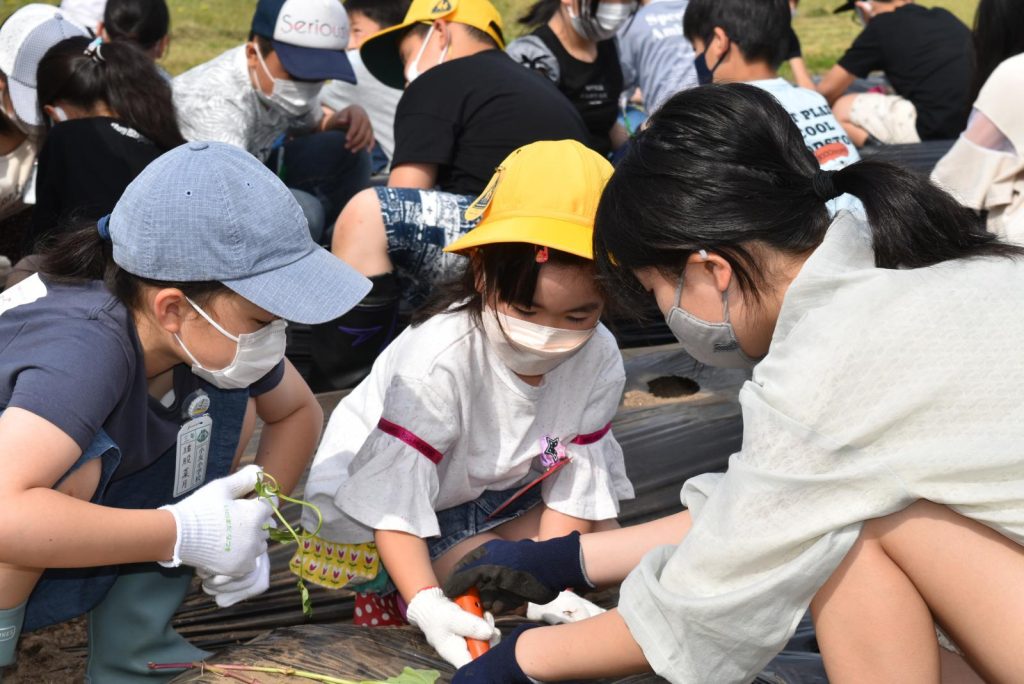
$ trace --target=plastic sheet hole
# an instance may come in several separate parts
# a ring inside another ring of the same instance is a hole
[[[648,388],[650,393],[654,396],[660,398],[676,398],[688,396],[698,393],[701,389],[698,383],[690,378],[678,376],[663,376],[648,382]]]
[[[187,194],[185,195],[190,197],[192,195],[192,191],[190,190],[188,190],[184,193]]]

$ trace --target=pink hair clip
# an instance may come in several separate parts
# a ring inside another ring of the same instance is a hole
[[[547,247],[538,247],[536,254],[536,262],[540,264],[545,263],[549,261],[549,252]]]

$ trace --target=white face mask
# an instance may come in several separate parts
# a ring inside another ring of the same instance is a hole
[[[634,12],[634,3],[622,3],[600,2],[594,16],[585,18],[578,15],[570,3],[568,12],[572,26],[583,38],[596,42],[612,39],[621,27],[627,22]],[[590,0],[580,0],[580,2],[587,2]]]
[[[220,333],[238,344],[235,356],[229,365],[219,370],[211,370],[203,367],[176,333],[174,337],[191,360],[193,373],[221,389],[236,389],[247,388],[270,372],[284,357],[287,338],[285,332],[287,325],[284,320],[275,320],[254,333],[243,334],[236,336],[228,332],[216,322],[201,308],[191,300],[186,298],[190,305]]]
[[[415,58],[407,66],[404,73],[407,84],[411,84],[421,73],[419,70],[419,63],[434,31],[434,26],[432,25],[427,33]],[[444,47],[436,65],[442,64],[445,60],[449,51],[450,43]]]
[[[543,326],[486,308],[482,313],[483,330],[490,346],[509,369],[520,375],[533,376],[546,374],[577,353],[595,333],[597,327],[584,330],[572,330]]]
[[[66,113],[63,108],[57,105],[52,106],[55,123],[65,122],[69,119]]]
[[[273,83],[272,92],[268,97],[258,85],[258,79],[253,78],[254,89],[258,96],[270,105],[275,106],[290,116],[300,116],[310,111],[314,106],[323,86],[323,82],[308,82],[274,78],[266,64],[258,47],[253,44],[259,62],[265,74]]]

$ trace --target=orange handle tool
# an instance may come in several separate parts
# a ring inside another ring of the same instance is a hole
[[[484,612],[479,591],[475,588],[470,588],[466,593],[456,598],[455,603],[461,608],[479,617],[483,618]],[[481,640],[466,638],[469,653],[474,660],[488,651],[490,647],[489,642]]]

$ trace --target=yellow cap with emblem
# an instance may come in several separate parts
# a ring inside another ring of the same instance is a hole
[[[552,248],[589,259],[593,259],[593,225],[602,192],[613,171],[611,164],[599,154],[575,140],[537,142],[517,149],[502,162],[484,191],[465,212],[466,220],[480,219],[479,225],[444,249],[448,252],[464,252],[483,245],[498,243],[521,242]]]
[[[402,23],[385,29],[367,39],[360,48],[360,54],[367,69],[379,80],[389,86],[400,89],[405,85],[404,71],[399,50],[399,43],[406,34],[406,30],[415,24],[422,23],[428,24],[440,20],[468,25],[489,35],[502,50],[505,46],[501,13],[487,0],[413,0]]]

